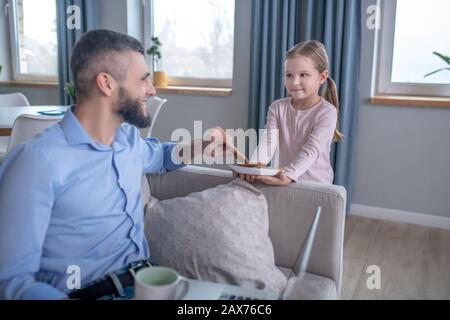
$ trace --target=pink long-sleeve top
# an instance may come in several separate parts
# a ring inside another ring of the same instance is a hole
[[[319,103],[304,111],[299,111],[293,108],[290,97],[274,101],[269,109],[267,117],[266,132],[260,139],[260,143],[250,159],[251,162],[261,162],[265,164],[270,162],[275,153],[277,146],[279,146],[279,167],[285,167],[285,175],[295,181],[311,181],[327,183],[332,183],[334,175],[330,162],[331,145],[337,121],[337,111],[334,106],[322,98]]]

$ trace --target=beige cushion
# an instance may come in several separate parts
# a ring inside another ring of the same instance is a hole
[[[160,201],[147,210],[145,217],[145,228],[150,247],[150,253],[152,260],[159,264],[177,269],[182,275],[191,278],[239,285],[250,288],[264,289],[279,292],[286,286],[287,278],[275,265],[273,247],[268,234],[268,210],[265,198],[261,191],[240,179],[236,179],[229,183],[182,197]]]

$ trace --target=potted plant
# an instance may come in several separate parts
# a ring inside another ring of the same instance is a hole
[[[443,60],[450,66],[450,57],[448,56],[446,56],[437,52],[433,52],[433,54],[437,56]],[[450,67],[445,67],[447,68],[442,68],[434,71],[425,75],[424,77],[427,77],[436,73],[440,72],[444,70],[449,70],[450,72]]]
[[[64,89],[68,96],[76,103],[76,97],[75,86],[73,82],[69,82],[65,85]]]
[[[166,72],[160,70],[160,62],[162,58],[161,49],[160,51],[162,44],[158,37],[153,36],[151,39],[153,44],[152,45],[147,51],[147,54],[151,56],[152,57],[153,65],[153,77],[154,85],[158,87],[166,87],[168,84],[168,80]]]

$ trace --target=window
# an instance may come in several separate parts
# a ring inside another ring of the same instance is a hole
[[[9,8],[11,48],[11,52],[14,80],[49,81],[57,81],[58,68],[57,51],[56,8],[56,0],[9,0],[8,4]]]
[[[430,72],[449,66],[432,52],[437,52],[450,56],[450,42],[446,33],[450,28],[450,21],[447,16],[450,11],[450,0],[431,0],[427,1],[419,0],[383,0],[380,7],[382,18],[381,27],[377,34],[378,50],[378,59],[374,65],[377,71],[376,94],[426,96],[437,96],[446,97],[450,96],[450,71],[444,71],[425,77]]]
[[[193,1],[179,0],[147,0],[146,13],[146,49],[152,44],[148,40],[153,36],[157,36],[163,45],[161,49],[162,57],[159,69],[166,72],[169,77],[169,85],[180,86],[231,87],[233,74],[234,21],[234,14],[235,0],[197,0]]]

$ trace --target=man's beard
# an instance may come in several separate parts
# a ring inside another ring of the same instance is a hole
[[[118,114],[121,115],[124,121],[139,128],[145,128],[150,126],[151,122],[151,117],[149,114],[147,115],[144,114],[141,108],[142,100],[138,99],[132,99],[127,92],[123,87],[119,87],[119,91]]]

